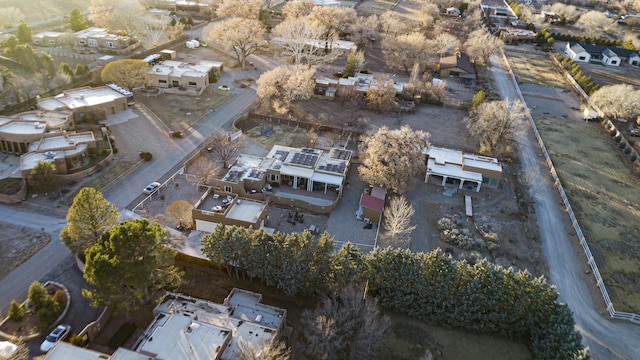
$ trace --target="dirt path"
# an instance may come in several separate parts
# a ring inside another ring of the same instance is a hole
[[[572,248],[565,223],[567,217],[559,207],[557,191],[546,174],[549,170],[544,163],[540,161],[539,149],[531,131],[527,131],[525,138],[520,143],[520,157],[524,174],[541,174],[531,177],[535,210],[541,237],[550,272],[550,282],[557,286],[560,295],[559,300],[568,303],[573,312],[577,327],[583,335],[583,343],[590,348],[592,357],[596,359],[636,359],[640,351],[640,345],[637,341],[640,336],[640,328],[628,322],[616,322],[609,320],[603,316],[604,311],[596,311],[592,298],[585,283],[581,267],[582,259],[578,259]],[[515,85],[508,76],[503,67],[502,58],[495,56],[491,58],[491,71],[496,85],[502,97],[512,101],[518,97]],[[528,123],[519,125],[529,127]]]

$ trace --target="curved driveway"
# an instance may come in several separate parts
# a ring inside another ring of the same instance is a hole
[[[559,300],[568,304],[573,312],[577,327],[583,336],[583,343],[590,348],[593,359],[640,359],[640,327],[629,322],[610,319],[605,309],[598,313],[587,289],[579,274],[586,265],[585,257],[576,259],[571,246],[563,220],[566,214],[559,204],[557,189],[553,186],[546,163],[541,160],[539,147],[532,131],[527,131],[525,136],[519,142],[520,158],[523,174],[536,174],[530,178],[536,218],[550,272],[550,282],[556,286],[559,293]],[[501,58],[494,55],[491,59],[490,70],[501,97],[512,101],[519,98],[514,84],[501,62]],[[518,126],[530,127],[527,122]]]

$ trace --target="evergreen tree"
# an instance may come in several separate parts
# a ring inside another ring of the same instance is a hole
[[[30,172],[30,184],[34,187],[35,191],[40,192],[48,192],[55,188],[57,184],[57,180],[56,176],[57,172],[55,167],[52,163],[45,161],[39,161]]]
[[[38,310],[44,306],[47,300],[50,296],[40,282],[34,281],[30,286],[28,290],[28,298],[29,302],[33,305],[36,310]]]
[[[85,29],[88,28],[88,23],[87,21],[81,13],[79,9],[75,8],[70,12],[68,20],[70,27],[73,32],[77,32]]]
[[[86,187],[81,189],[75,197],[66,217],[68,223],[60,232],[60,237],[64,244],[75,254],[80,254],[84,255],[85,250],[92,246],[99,240],[100,236],[111,228],[116,222],[120,215],[115,205],[106,200],[101,193],[93,188]]]
[[[58,73],[62,74],[63,75],[74,76],[74,72],[73,71],[68,63],[63,62],[59,65],[58,69]]]
[[[33,30],[22,20],[19,25],[17,29],[17,37],[20,43],[24,43],[24,44],[32,42]]]
[[[12,299],[8,312],[8,317],[12,320],[17,321],[21,321],[24,317],[24,310],[17,301],[13,300]]]
[[[167,232],[158,224],[150,225],[147,220],[134,220],[120,223],[102,235],[96,244],[86,250],[86,264],[84,278],[93,287],[89,289],[82,289],[82,295],[91,300],[92,306],[112,306],[118,311],[134,311],[141,305],[153,300],[152,296],[155,291],[168,287],[176,287],[179,283],[181,274],[173,265],[173,253],[163,245]]]
[[[86,65],[81,64],[77,64],[75,70],[75,74],[76,76],[80,76],[85,75],[89,73],[89,67]]]
[[[48,53],[44,51],[42,51],[39,56],[38,60],[41,71],[45,73],[49,78],[53,78],[56,74],[54,60],[52,56]]]

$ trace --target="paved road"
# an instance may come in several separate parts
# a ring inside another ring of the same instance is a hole
[[[557,191],[548,175],[549,170],[539,156],[541,152],[532,131],[527,131],[524,137],[519,143],[521,165],[525,174],[537,174],[531,177],[535,210],[535,214],[550,272],[550,282],[556,286],[560,294],[559,300],[568,304],[574,313],[577,327],[582,334],[584,344],[590,348],[593,359],[640,359],[640,327],[629,322],[609,319],[603,308],[600,314],[595,308],[585,283],[578,274],[586,267],[584,258],[575,259],[562,217],[568,216],[559,206]],[[495,56],[491,58],[491,72],[502,98],[512,101],[518,98],[515,86],[502,65],[501,57]],[[519,125],[529,128],[529,123]]]
[[[102,191],[105,198],[116,205],[119,209],[130,208],[129,204],[134,205],[141,197],[141,191],[149,182],[167,178],[172,175],[171,170],[178,165],[183,163],[204,141],[216,129],[224,127],[250,106],[256,98],[256,91],[249,87],[242,89],[234,88],[234,96],[215,111],[209,114],[192,128],[185,132],[185,137],[171,142],[167,146],[171,146],[171,150],[161,157],[136,168],[121,179]],[[143,118],[139,121],[150,121]]]

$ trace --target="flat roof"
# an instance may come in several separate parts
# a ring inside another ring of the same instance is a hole
[[[190,64],[185,62],[172,60],[165,60],[156,64],[150,69],[148,73],[153,74],[166,75],[170,75],[178,77],[182,76],[199,77],[205,76],[214,68],[220,68],[223,66],[223,62],[205,61],[200,61],[195,64]]]
[[[58,110],[66,108],[71,110],[78,108],[103,104],[113,101],[117,99],[127,98],[120,93],[106,86],[94,88],[88,87],[68,90],[52,98],[42,99],[37,105],[47,110]]]
[[[87,348],[79,347],[63,341],[60,341],[45,355],[44,360],[67,360],[71,359],[76,360],[103,360],[107,359],[104,354]]]
[[[39,124],[34,122],[28,121],[13,120],[0,125],[0,132],[7,133],[15,134],[34,135],[43,134],[47,131],[46,128],[46,123]]]
[[[92,132],[84,132],[84,133],[64,135],[49,137],[34,142],[29,145],[29,151],[46,151],[66,149],[75,148],[77,145],[96,141]]]
[[[265,202],[261,202],[247,199],[236,199],[231,206],[225,216],[226,218],[238,220],[253,223],[257,222],[258,218],[262,211],[266,208],[267,204]]]
[[[477,172],[463,170],[461,165],[447,163],[447,164],[437,164],[433,158],[429,158],[427,166],[427,174],[431,174],[444,176],[473,181],[482,182],[482,174]]]
[[[64,158],[64,151],[60,150],[61,151],[36,152],[32,152],[22,155],[20,163],[20,170],[31,170],[36,166],[38,162],[42,161],[53,162],[57,159]]]
[[[157,358],[177,360],[202,359],[217,359],[221,351],[230,340],[231,333],[229,329],[209,324],[196,320],[197,316],[186,312],[177,312],[172,314],[162,313],[158,314],[148,329],[141,343],[136,347],[135,351],[155,354]]]
[[[463,167],[466,166],[500,172],[502,171],[502,167],[499,161],[495,158],[487,157],[479,155],[471,154],[463,154]]]
[[[277,334],[277,330],[286,314],[286,310],[262,304],[254,300],[260,300],[261,295],[251,297],[246,295],[252,293],[237,289],[233,289],[227,299],[228,303],[223,305],[175,293],[167,293],[153,313],[172,313],[176,315],[189,314],[189,316],[197,316],[199,322],[230,330],[232,336],[229,341],[227,347],[222,354],[221,359],[233,360],[238,358],[239,352],[238,337],[258,347],[270,343]],[[238,298],[234,293],[243,293]],[[149,328],[143,336],[148,336]]]
[[[462,161],[463,155],[462,151],[450,149],[435,147],[430,147],[425,149],[424,154],[428,155],[429,159],[434,159],[435,164],[442,164],[440,165],[449,164],[453,164],[462,165]]]

